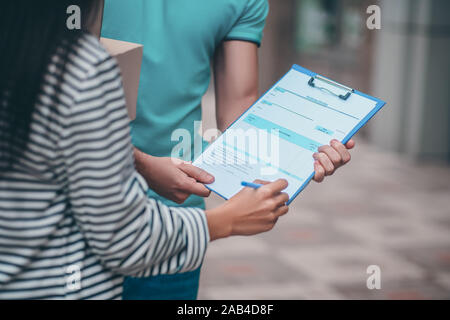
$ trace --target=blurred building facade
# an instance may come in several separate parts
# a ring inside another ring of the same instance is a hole
[[[450,166],[410,161],[419,158],[448,159],[448,70],[448,28],[444,25],[450,1],[410,0],[270,0],[271,8],[260,56],[261,90],[265,91],[295,63],[302,65],[360,90],[385,99],[389,105],[357,135],[365,137],[352,152],[352,163],[340,170],[323,184],[310,184],[291,205],[289,215],[280,220],[272,232],[248,238],[240,237],[212,243],[207,254],[201,280],[200,298],[207,299],[450,299],[450,197]],[[371,31],[366,28],[367,6],[378,3],[382,10],[382,29]],[[368,265],[378,265],[382,271],[382,289],[373,291],[366,287]],[[210,90],[204,101],[204,128],[214,128],[214,90]],[[207,207],[212,209],[224,201],[214,195],[207,199]],[[412,146],[428,136],[437,140],[418,148]]]
[[[450,61],[450,1],[444,0],[270,0],[271,11],[268,18],[264,41],[261,52],[261,87],[264,92],[295,63],[299,64],[362,91],[386,100],[389,105],[359,134],[385,149],[402,153],[416,159],[425,159],[450,161]],[[381,30],[369,30],[366,25],[368,7],[375,4],[381,7]]]
[[[376,39],[374,61],[373,86],[373,93],[385,96],[390,105],[384,117],[375,121],[371,131],[371,140],[390,149],[402,152],[420,159],[435,159],[450,160],[450,18],[450,1],[442,0],[404,0],[388,1],[382,1],[384,17],[383,28]]]

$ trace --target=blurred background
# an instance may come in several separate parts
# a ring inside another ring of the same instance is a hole
[[[387,105],[356,137],[357,143],[352,162],[321,184],[312,183],[293,203],[289,215],[283,218],[272,232],[251,238],[240,237],[212,243],[205,260],[199,296],[203,299],[450,299],[450,58],[450,0],[269,0],[271,8],[260,53],[260,92],[264,92],[295,63],[347,85],[387,101]],[[214,128],[214,93],[211,89],[204,98],[204,129]],[[366,25],[368,7],[375,4],[381,8],[381,30],[369,30]],[[368,290],[367,285],[367,268],[373,264],[381,268],[381,290]],[[214,206],[224,201],[213,195],[207,201],[207,206]]]

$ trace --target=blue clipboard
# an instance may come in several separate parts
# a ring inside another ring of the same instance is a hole
[[[372,111],[365,116],[341,142],[345,144],[378,112],[387,104],[384,101],[343,85],[309,70],[298,65],[294,64],[289,72],[280,79],[237,119],[227,128],[227,130],[243,117],[247,112],[260,102],[268,93],[275,89],[284,78],[293,70],[304,74],[310,77],[308,85],[315,88],[328,91],[341,99],[345,101],[352,95],[357,95],[373,101],[376,103]],[[309,178],[304,181],[304,182],[287,203],[289,205],[301,192],[308,185],[315,175],[314,171]],[[330,86],[333,86],[340,89],[341,92],[345,90],[345,94],[334,93],[327,89],[321,87],[316,82],[317,79],[326,83]],[[226,200],[228,200],[228,198],[210,186],[206,185],[207,188]],[[211,144],[205,151],[211,147]]]

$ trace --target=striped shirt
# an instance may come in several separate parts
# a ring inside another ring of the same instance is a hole
[[[209,239],[206,217],[201,209],[171,208],[146,197],[147,185],[143,178],[135,171],[128,119],[119,69],[115,61],[91,35],[84,35],[72,47],[65,74],[57,78],[60,56],[56,53],[45,77],[44,85],[32,117],[30,138],[23,156],[16,160],[12,169],[0,175],[0,299],[121,299],[123,276],[147,277],[151,275],[179,273],[194,270],[201,265]]]

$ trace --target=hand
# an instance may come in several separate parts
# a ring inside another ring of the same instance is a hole
[[[253,235],[271,230],[275,225],[279,217],[286,214],[288,210],[286,203],[289,199],[288,194],[280,192],[288,186],[287,180],[280,180],[270,183],[257,180],[255,183],[265,184],[257,190],[250,188],[245,188],[240,192],[221,206],[217,208],[207,211],[208,224],[210,232],[210,239],[214,240],[234,235]]]
[[[135,149],[136,170],[144,177],[150,188],[160,195],[179,204],[185,202],[188,197],[193,194],[203,197],[208,197],[211,191],[202,184],[209,184],[214,182],[214,177],[203,170],[194,166],[190,163],[178,159],[162,157],[153,157]]]
[[[315,172],[314,181],[319,183],[324,180],[325,176],[329,176],[333,174],[338,168],[346,164],[351,160],[351,156],[348,150],[353,149],[355,145],[354,140],[350,140],[345,146],[337,140],[332,140],[329,146],[321,146],[318,150],[319,152],[315,153],[313,156],[315,160],[314,166]]]

